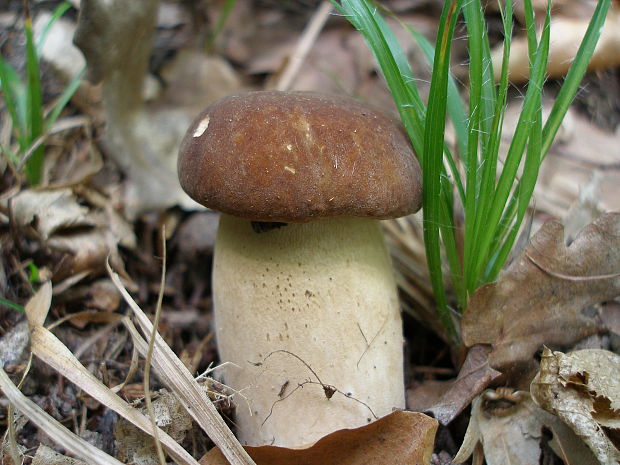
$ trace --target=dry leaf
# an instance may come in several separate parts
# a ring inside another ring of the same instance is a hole
[[[547,68],[547,74],[554,79],[565,75],[573,61],[588,27],[590,17],[582,17],[578,19],[569,18],[558,15],[551,23],[550,36],[550,47]],[[595,50],[588,67],[589,70],[598,70],[606,68],[612,68],[620,63],[620,55],[617,51],[620,47],[620,9],[612,3]],[[522,37],[512,40],[508,69],[510,81],[518,83],[528,81],[530,64],[526,37]],[[492,51],[492,61],[497,80],[501,74],[502,56],[502,47],[500,46]]]
[[[509,371],[532,363],[534,353],[543,344],[568,346],[581,339],[602,330],[603,326],[596,314],[588,306],[603,301],[612,299],[620,294],[620,278],[617,274],[620,270],[620,214],[611,212],[584,228],[569,247],[564,244],[563,227],[558,222],[549,222],[544,224],[520,257],[511,264],[500,276],[497,282],[484,285],[476,291],[462,320],[462,336],[467,347],[476,344],[491,344],[493,349],[488,362],[492,367],[501,371]]]
[[[89,228],[94,226],[93,222],[87,218],[88,209],[78,203],[76,197],[70,188],[51,190],[23,190],[12,199],[12,208],[16,225],[22,227],[33,225],[40,237],[45,241],[56,233],[73,227],[78,228]]]
[[[481,445],[487,465],[526,464],[541,464],[541,446],[544,440],[544,429],[548,430],[553,436],[549,442],[552,449],[567,465],[596,465],[596,460],[585,445],[575,436],[573,432],[555,417],[536,406],[526,391],[515,391],[505,388],[494,390],[487,390],[473,401],[470,422],[462,446],[453,460],[454,464],[462,463],[474,454],[474,463],[482,463],[475,460],[480,451],[477,445]]]
[[[116,423],[114,431],[116,457],[125,462],[139,464],[152,464],[157,465],[159,462],[154,442],[146,434],[126,420],[120,418]],[[153,400],[152,406],[156,424],[176,441],[181,444],[192,425],[191,417],[183,408],[176,397],[162,388]],[[148,415],[146,408],[140,408],[143,414]]]
[[[532,382],[531,389],[533,399],[544,409],[556,415],[573,429],[576,434],[588,445],[602,465],[620,464],[620,356],[608,351],[595,349],[576,351],[569,354],[554,352],[545,347],[541,361],[540,371]]]
[[[20,364],[27,358],[27,349],[29,342],[28,326],[26,321],[24,320],[9,329],[0,339],[0,366],[7,368],[9,366],[14,366]]]
[[[488,365],[488,356],[491,350],[486,346],[476,345],[469,350],[467,357],[456,379],[450,382],[449,386],[439,399],[430,406],[419,406],[416,410],[432,413],[434,417],[444,425],[449,424],[472,400],[477,395],[501,374]],[[416,391],[408,393],[408,398],[416,399]],[[411,402],[407,405],[412,408]]]
[[[322,438],[314,444],[304,449],[290,449],[274,446],[244,447],[258,465],[359,465],[366,464],[381,465],[416,464],[425,465],[429,463],[433,448],[435,433],[437,429],[437,421],[420,413],[396,411],[378,420],[360,428],[339,430]],[[214,448],[199,461],[203,465],[228,465],[218,448]]]
[[[601,212],[597,217],[606,212],[618,210],[618,198],[620,194],[620,150],[615,149],[620,146],[620,131],[613,133],[596,126],[590,117],[580,114],[576,109],[570,108],[562,122],[554,144],[541,167],[538,180],[535,187],[535,195],[536,209],[557,218],[568,218],[568,209],[577,202],[584,191],[595,187],[597,194],[592,200],[590,209],[595,209]],[[515,100],[508,104],[504,123],[503,136],[507,141],[511,140],[517,125],[523,101]],[[543,99],[543,120],[550,114],[554,101],[550,99]],[[507,152],[508,143],[502,145],[502,152]],[[575,231],[569,226],[569,235],[574,236]],[[599,110],[608,113],[606,109]]]
[[[475,399],[472,405],[470,421],[463,444],[453,460],[454,463],[463,463],[476,449],[478,442],[482,444],[485,459],[488,465],[522,464],[535,464],[540,463],[540,443],[542,432],[541,424],[536,416],[532,414],[532,404],[525,401],[529,398],[528,392],[520,391],[514,392],[505,389],[497,391],[488,390]]]
[[[49,447],[44,445],[40,445],[37,449],[37,451],[32,461],[32,465],[86,465],[86,462],[60,454]]]
[[[46,11],[41,11],[37,16],[33,24],[35,36],[39,41],[48,24],[52,24],[42,45],[40,51],[42,58],[53,66],[54,70],[58,72],[67,83],[76,76],[84,67],[86,63],[82,53],[72,43],[73,36],[75,32],[75,24],[64,16],[56,20],[51,22],[52,14]]]
[[[84,206],[71,188],[23,190],[12,198],[11,203],[15,225],[30,235],[40,240],[52,249],[66,254],[54,271],[54,280],[60,280],[84,271],[97,273],[104,271],[105,258],[109,256],[116,269],[123,269],[122,260],[118,252],[118,244],[131,249],[135,247],[136,241],[132,228],[112,207],[106,205],[101,208]],[[82,188],[85,198],[91,195]]]

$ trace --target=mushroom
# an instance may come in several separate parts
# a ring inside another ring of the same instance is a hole
[[[212,283],[216,337],[221,360],[229,363],[223,380],[247,400],[238,402],[235,421],[241,442],[251,445],[271,444],[290,447],[307,445],[338,429],[358,427],[404,406],[403,339],[397,292],[391,264],[378,219],[395,218],[419,210],[421,202],[420,166],[400,125],[378,111],[349,98],[318,93],[263,91],[230,96],[214,103],[201,113],[187,132],[180,149],[178,169],[181,186],[196,201],[222,213],[215,246]]]

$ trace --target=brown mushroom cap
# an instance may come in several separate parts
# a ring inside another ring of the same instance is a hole
[[[207,207],[235,216],[257,221],[306,222],[316,218],[339,216],[369,217],[381,219],[398,217],[417,211],[421,204],[421,174],[418,162],[400,125],[375,109],[345,97],[308,92],[262,91],[229,96],[212,104],[201,113],[186,133],[179,152],[178,170],[181,186],[193,199]]]

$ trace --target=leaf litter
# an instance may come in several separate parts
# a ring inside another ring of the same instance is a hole
[[[572,429],[577,436],[589,447],[601,464],[608,465],[620,463],[620,356],[605,350],[580,350],[566,354],[545,348],[542,355],[540,370],[532,382],[531,389],[533,399],[540,407],[557,416]]]
[[[591,305],[613,299],[620,294],[620,278],[617,274],[620,269],[620,213],[609,213],[596,220],[581,231],[570,245],[565,244],[562,224],[555,222],[545,223],[522,254],[501,274],[497,282],[484,285],[476,291],[462,320],[462,336],[467,347],[476,344],[490,344],[493,349],[488,362],[492,367],[502,372],[516,374],[527,368],[533,369],[535,352],[544,344],[552,346],[569,347],[580,339],[605,330],[599,311]],[[568,280],[557,275],[577,278]]]
[[[589,201],[593,210],[586,219],[578,220],[581,224],[611,207],[617,206],[617,168],[618,158],[608,148],[616,146],[617,137],[599,131],[586,120],[576,119],[579,124],[567,128],[569,140],[556,145],[552,150],[548,161],[556,161],[547,170],[555,176],[542,177],[541,185],[536,189],[539,199],[537,206],[539,213],[534,221],[550,213],[557,217],[564,217],[566,210],[582,191],[580,187],[590,181],[593,193]],[[310,58],[309,62],[304,65],[303,72],[298,76],[297,85],[306,86],[310,89],[317,86],[321,88],[332,88],[337,91],[342,91],[343,82],[347,92],[364,96],[383,105],[386,101],[383,87],[378,93],[377,88],[378,79],[367,79],[374,71],[375,63],[368,59],[365,46],[358,44],[358,34],[348,34],[341,28],[328,29],[329,34],[320,36]],[[531,340],[522,346],[510,338],[528,337],[517,331],[508,335],[500,334],[493,343],[477,344],[470,348],[468,360],[461,369],[457,380],[444,381],[448,388],[441,399],[423,407],[433,413],[445,424],[450,422],[468,403],[471,398],[482,390],[496,375],[497,369],[509,373],[520,363],[536,365],[532,356],[540,345]],[[56,238],[68,231],[83,232],[106,229],[110,223],[110,217],[102,216],[103,221],[93,221],[92,210],[101,210],[101,205],[93,206],[89,200],[85,202],[79,187],[75,188],[75,183],[71,183],[73,194],[77,199],[74,205],[67,209],[69,213],[75,206],[80,207],[88,205],[88,211],[75,210],[73,218],[76,222],[71,227],[72,215],[64,216],[65,212],[59,211],[56,220],[67,221],[66,228],[62,225],[55,229],[51,222],[48,228],[50,241],[42,237],[46,230],[43,223],[41,231],[37,231],[36,216],[24,222],[20,228],[24,227],[38,237],[42,246],[51,248]],[[406,305],[412,311],[420,311],[420,302],[426,307],[432,309],[432,299],[425,285],[425,275],[424,260],[414,254],[403,260],[398,260],[403,254],[403,243],[399,242],[393,249],[401,274],[399,279],[407,297]],[[168,82],[178,80],[182,88],[186,88],[192,76],[201,76],[193,81],[201,83],[231,81],[238,89],[239,82],[230,78],[236,74],[225,69],[219,74],[214,69],[220,69],[219,65],[210,66],[198,64],[192,60],[206,61],[202,52],[195,53],[179,53],[176,62],[164,69],[164,80]],[[174,196],[151,195],[152,191],[145,190],[135,197],[136,184],[158,183],[141,171],[125,167],[126,181],[124,187],[128,195],[122,198],[119,211],[125,208],[132,220],[135,213],[152,207],[157,209],[174,202]],[[584,271],[577,265],[573,268],[565,268],[562,263],[551,262],[536,255],[530,255],[533,261],[525,256],[520,257],[530,261],[529,265],[538,269],[539,274],[533,274],[544,282],[556,280],[567,281],[566,277],[577,277],[576,281],[567,283],[569,286],[578,285],[590,286],[600,280],[592,278],[588,284],[578,277],[598,278],[602,275],[614,276],[619,270],[609,269],[605,271],[596,270],[592,263],[592,269]],[[169,109],[174,109],[174,103],[190,104],[192,92],[186,90],[182,96],[174,95],[174,86],[169,86],[163,90],[151,89],[145,97],[148,101],[141,104],[143,109],[150,113],[144,120],[156,127],[155,132],[166,127],[168,118],[154,116],[151,109],[160,106],[170,105]],[[612,304],[608,304],[603,310],[587,305],[580,316],[580,310],[571,310],[571,306],[567,304],[568,311],[569,329],[579,325],[582,317],[586,323],[583,333],[588,334],[601,332],[613,326],[613,322],[602,324],[598,321],[598,315],[602,319],[611,314]],[[81,267],[70,267],[54,277],[63,281],[54,286],[54,296],[61,292],[54,304],[66,305],[64,299],[71,299],[70,291],[75,291],[74,300],[82,301],[84,290],[77,287],[75,283],[84,283],[82,287],[89,287],[91,282],[78,272]],[[519,348],[527,345],[527,350],[523,349],[523,354],[517,356],[513,364],[496,366],[498,355],[507,344],[515,344]],[[74,251],[83,250],[92,250],[89,244],[106,243],[106,236],[92,235],[87,242],[80,244],[77,240],[72,243],[57,243],[66,254],[76,256],[68,247],[74,245]],[[88,252],[98,258],[92,261],[82,260],[82,268],[87,273],[93,270],[101,271],[105,258],[106,247],[97,247],[97,253]],[[245,61],[241,65],[249,64],[248,69],[260,60],[261,56],[251,48],[255,45],[263,45],[250,34],[246,44],[247,49]],[[584,459],[565,459],[573,456],[564,451],[569,447],[566,442],[560,447],[553,448],[558,435],[554,433],[550,444],[557,456],[564,458],[565,463],[578,464],[590,464]],[[92,300],[88,307],[107,311],[114,310],[117,306],[107,289],[97,303]],[[77,318],[71,318],[72,324],[81,328],[98,321],[109,324],[113,321],[87,312],[82,314],[83,322],[77,324]],[[560,337],[553,337],[549,344],[554,347],[568,347],[572,345],[572,341],[580,338],[580,330],[575,330],[574,334],[564,340]],[[275,73],[280,70],[282,62],[286,60],[286,50],[271,58],[270,67],[260,72]],[[101,123],[102,115],[101,102],[95,102],[87,112],[90,118]],[[117,240],[123,234],[114,233],[111,237],[117,242],[108,242],[107,249],[118,250],[116,245],[121,244],[120,255],[127,261],[127,255],[122,249],[127,247]],[[528,310],[519,317],[522,321],[519,325],[524,326],[523,322],[529,318],[539,323],[545,321],[537,315],[535,310]],[[144,337],[134,328],[131,332],[144,355],[146,345]],[[338,82],[327,75],[337,71],[342,67],[346,68],[345,81]],[[115,156],[114,145],[108,141],[103,143],[106,150],[105,156]],[[264,28],[267,36],[273,32],[275,25],[271,24],[267,13]],[[243,8],[250,12],[244,20],[252,23],[255,19],[250,6],[244,4]],[[512,436],[505,429],[503,437],[518,444],[519,434]],[[277,38],[275,42],[285,44],[290,50],[296,41]],[[173,154],[174,150],[163,150],[162,166],[168,163],[166,154]],[[290,37],[297,29],[291,28],[289,24],[284,25],[288,30],[283,35]],[[417,270],[415,276],[406,276],[412,266]],[[598,186],[602,190],[602,197],[596,197],[594,192]],[[265,54],[273,53],[273,43],[266,48]],[[352,63],[348,61],[351,49],[356,56]],[[507,311],[503,315],[505,320],[511,321],[511,314]],[[553,292],[564,291],[564,288],[551,286]],[[152,77],[147,76],[142,79],[152,85]],[[572,239],[576,226],[572,225],[569,235]],[[596,295],[591,295],[591,299],[595,303],[606,299],[596,300]],[[428,322],[428,315],[418,318],[423,322]],[[535,426],[533,433],[538,437],[539,426]],[[426,22],[430,25],[428,29],[432,32],[434,21]],[[592,177],[591,172],[600,173],[600,178]],[[110,203],[119,200],[113,197],[106,201]],[[548,421],[543,428],[553,429]],[[413,20],[427,17],[412,15]],[[248,30],[245,26],[241,28],[248,37]],[[473,360],[477,360],[477,364],[466,366]],[[230,54],[235,52],[235,47],[229,47]],[[118,119],[108,112],[107,118]],[[125,382],[130,382],[131,369]],[[351,74],[350,66],[355,66],[355,72]],[[66,176],[75,172],[68,168]],[[130,290],[135,291],[137,287],[135,282]],[[65,171],[64,168],[57,170],[60,175]],[[140,298],[144,299],[145,293],[142,289]],[[97,92],[97,88],[92,88],[96,99]],[[572,213],[564,219],[575,218]],[[477,355],[484,354],[483,358],[473,358]],[[335,62],[327,62],[331,55]],[[171,7],[171,4],[164,2],[163,6]],[[581,206],[576,204],[577,211],[581,211]],[[143,174],[145,179],[136,181]],[[87,183],[86,178],[81,177],[82,182]],[[184,74],[183,69],[192,70]],[[139,131],[150,134],[138,127]],[[212,57],[216,60],[220,57],[216,55]],[[487,447],[492,447],[487,439]],[[140,235],[141,243],[145,236]],[[516,315],[520,314],[522,310],[517,310]],[[65,42],[59,49],[67,46]],[[395,455],[389,455],[390,458],[395,459]],[[136,279],[146,280],[142,276]],[[607,278],[609,282],[616,278]],[[535,334],[531,338],[538,340]],[[180,119],[186,117],[181,113]],[[134,226],[129,225],[130,232]],[[241,62],[233,60],[237,65]],[[179,81],[183,75],[185,80]],[[114,266],[118,271],[122,268]],[[106,281],[106,289],[110,281]],[[95,173],[102,167],[98,166]],[[407,229],[407,235],[412,231]],[[436,330],[441,334],[441,328]],[[539,339],[546,339],[540,335]],[[88,459],[87,463],[94,463]],[[578,181],[571,184],[574,179]],[[114,208],[118,209],[119,203]],[[167,183],[159,183],[163,186]],[[149,334],[147,330],[143,334]],[[140,392],[144,394],[140,386]],[[70,346],[69,342],[64,344]],[[536,263],[542,266],[537,267]],[[135,353],[137,358],[137,348]],[[353,80],[357,77],[358,81]]]
[[[539,408],[532,400],[530,393],[523,391],[515,391],[508,388],[487,389],[473,401],[469,424],[461,447],[452,462],[458,464],[465,462],[473,454],[473,463],[480,464],[483,456],[488,465],[525,464],[547,463],[542,460],[545,455],[543,446],[546,440],[555,454],[563,459],[566,465],[596,465],[597,461],[593,455],[574,433],[555,416]],[[546,430],[552,435],[551,439],[545,438]],[[546,460],[552,459],[548,455]]]

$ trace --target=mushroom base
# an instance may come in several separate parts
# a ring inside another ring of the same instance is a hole
[[[355,218],[327,219],[304,224],[290,224],[284,228],[258,233],[254,232],[249,221],[222,215],[216,243],[213,277],[213,293],[217,341],[222,362],[233,362],[224,367],[224,382],[240,393],[236,397],[236,421],[240,442],[251,445],[270,444],[291,447],[307,445],[338,429],[359,427],[398,408],[404,408],[403,339],[397,292],[390,260],[378,221]]]

